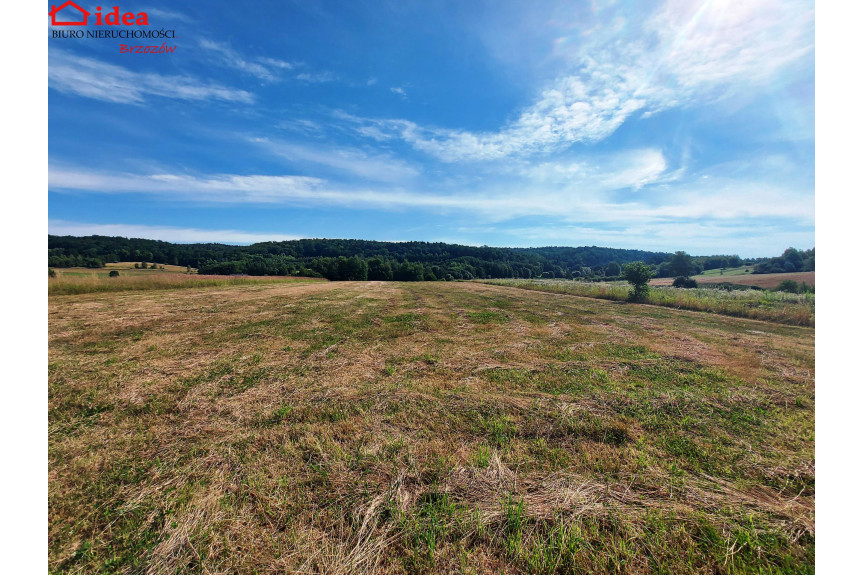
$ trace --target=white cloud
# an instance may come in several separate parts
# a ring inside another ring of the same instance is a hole
[[[676,183],[654,187],[650,194],[633,194],[625,201],[610,196],[608,190],[582,189],[580,185],[554,187],[544,182],[504,176],[495,183],[486,185],[481,192],[468,192],[458,187],[433,192],[407,190],[400,186],[367,188],[355,185],[337,185],[319,178],[289,175],[280,176],[219,174],[195,176],[183,174],[127,174],[56,168],[49,170],[49,189],[98,193],[139,193],[156,195],[169,200],[215,203],[287,204],[291,205],[353,207],[365,209],[401,210],[410,209],[462,215],[492,222],[532,216],[548,217],[550,221],[621,225],[680,222],[697,219],[730,221],[763,218],[782,218],[805,226],[814,225],[813,200],[809,192],[752,182],[718,178],[702,179],[698,184]]]
[[[392,87],[391,86],[390,91],[402,97],[403,98],[407,98],[407,94],[403,87]]]
[[[659,41],[661,59],[657,65],[658,71],[671,77],[681,90],[720,86],[728,82],[750,85],[768,80],[783,67],[794,62],[812,51],[814,47],[814,7],[812,3],[783,0],[764,0],[745,2],[729,0],[709,0],[698,3],[685,0],[670,0],[645,25],[646,30],[655,34]]]
[[[183,228],[164,226],[155,226],[131,224],[99,224],[75,222],[60,220],[49,220],[49,235],[65,235],[80,236],[93,235],[116,236],[131,238],[140,238],[183,243],[203,243],[210,242],[236,244],[245,244],[268,241],[286,241],[299,239],[303,236],[287,235],[280,233],[273,233],[247,232],[235,230],[210,230],[195,228]]]
[[[48,73],[50,87],[61,92],[115,103],[140,104],[149,96],[155,96],[185,100],[219,100],[231,102],[251,103],[254,99],[250,93],[211,83],[205,83],[195,78],[184,76],[169,76],[152,73],[133,72],[125,68],[89,58],[76,56],[59,50],[50,50]]]
[[[682,0],[669,0],[644,21],[625,22],[627,6],[613,6],[600,11],[601,31],[583,30],[566,54],[568,70],[546,85],[534,100],[498,131],[482,132],[419,126],[404,120],[375,120],[355,118],[359,133],[374,138],[397,137],[446,162],[493,160],[515,155],[562,150],[576,142],[593,143],[608,137],[638,111],[645,117],[668,108],[708,102],[736,92],[747,92],[770,81],[790,65],[802,60],[813,52],[814,11],[811,2],[770,0],[739,2],[732,0],[708,0],[698,3]]]
[[[278,70],[292,70],[296,64],[272,58],[258,58],[250,60],[241,55],[227,44],[217,42],[205,39],[201,39],[198,43],[201,47],[218,55],[220,63],[226,66],[267,81],[274,81],[278,79]]]
[[[515,166],[513,170],[526,179],[536,185],[554,186],[570,190],[583,190],[589,192],[601,192],[622,189],[633,189],[638,190],[649,184],[666,183],[678,179],[681,172],[667,173],[667,162],[662,152],[657,149],[640,149],[603,156],[595,156],[589,160],[582,158],[574,160],[557,160],[552,162],[532,163],[524,167]]]
[[[271,153],[282,157],[294,163],[328,166],[342,172],[368,180],[394,183],[413,179],[420,174],[419,170],[403,161],[382,153],[372,153],[357,149],[344,147],[299,145],[294,143],[275,141],[264,138],[252,138],[251,141],[262,146]]]
[[[130,192],[154,194],[195,201],[239,203],[275,203],[292,200],[315,199],[326,182],[317,178],[298,176],[271,176],[255,175],[249,176],[222,174],[199,177],[182,174],[161,173],[144,175],[140,174],[117,173],[56,169],[49,169],[49,188],[69,190],[82,190],[105,193],[126,193]]]
[[[301,73],[295,76],[296,79],[308,83],[323,83],[335,81],[338,78],[332,73],[327,71],[314,73],[308,72]]]
[[[268,57],[263,58],[259,58],[258,61],[267,66],[279,69],[286,69],[288,70],[293,69],[298,66],[296,63],[288,62],[286,61]]]

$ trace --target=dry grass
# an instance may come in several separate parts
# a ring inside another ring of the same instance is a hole
[[[194,289],[84,294],[49,298],[49,570],[54,573],[488,573],[781,573],[814,571],[814,330],[651,306],[639,306],[472,283],[277,283]]]
[[[702,275],[695,276],[694,279],[700,284],[730,283],[740,285],[755,286],[767,289],[777,288],[783,280],[791,280],[800,283],[805,283],[809,286],[815,286],[815,271],[809,272],[767,274],[725,275],[712,275],[708,276]],[[668,286],[672,285],[674,278],[657,278],[650,281],[651,286]]]
[[[738,290],[730,291],[707,287],[688,289],[660,286],[651,289],[643,303],[653,305],[769,321],[793,325],[815,327],[815,294],[797,294],[751,290]],[[503,279],[499,280],[480,280],[484,283],[566,295],[603,299],[624,302],[628,300],[631,287],[625,282],[588,282],[564,280],[526,279]]]
[[[183,266],[167,264],[157,264],[157,270],[136,269],[135,266],[140,264],[140,262],[116,262],[112,263],[106,263],[104,269],[122,271],[126,270],[132,273],[139,273],[149,271],[158,271],[174,273],[187,273],[187,267]],[[65,268],[68,270],[75,269],[75,270],[88,268]],[[197,272],[197,268],[192,268],[192,272]]]
[[[183,274],[172,271],[150,270],[135,270],[125,271],[118,277],[109,277],[110,271],[102,270],[72,271],[85,268],[69,268],[71,269],[58,271],[56,277],[48,279],[48,295],[70,295],[139,290],[173,290],[183,288],[219,287],[281,283],[299,283],[326,281],[311,278],[254,276],[234,276]]]

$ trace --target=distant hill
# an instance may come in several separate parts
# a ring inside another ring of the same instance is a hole
[[[435,242],[383,242],[363,240],[309,239],[279,242],[266,242],[243,246],[208,243],[180,244],[155,240],[101,236],[48,236],[48,267],[100,267],[107,263],[122,261],[137,261],[195,267],[202,273],[265,275],[309,275],[338,279],[413,280],[524,277],[547,277],[560,278],[604,276],[607,264],[643,261],[658,265],[670,258],[668,253],[592,246],[578,247],[508,248],[468,246]]]

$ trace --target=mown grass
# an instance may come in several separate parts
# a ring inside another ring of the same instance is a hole
[[[754,268],[754,266],[742,266],[735,268],[715,269],[707,270],[693,277],[696,279],[704,277],[712,277],[719,276],[717,277],[737,276],[750,274]]]
[[[814,569],[814,329],[520,290],[475,283],[328,283],[324,282],[78,295],[49,298],[49,573],[648,573],[812,573]]]
[[[310,278],[277,277],[225,276],[185,274],[155,270],[132,270],[139,273],[122,272],[120,277],[109,277],[107,271],[101,273],[63,272],[48,280],[48,295],[71,295],[91,293],[104,293],[137,290],[171,290],[183,288],[220,287],[290,282],[305,282],[324,281]]]
[[[668,287],[651,287],[646,300],[642,303],[673,308],[707,312],[801,326],[815,326],[815,294],[795,294],[755,290],[739,290],[731,291],[707,288],[687,289]],[[619,282],[583,282],[563,280],[480,280],[485,283],[524,289],[618,301],[627,301],[630,289],[627,283]]]

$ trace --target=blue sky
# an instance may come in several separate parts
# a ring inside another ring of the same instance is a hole
[[[119,4],[121,12],[147,12],[151,29],[176,30],[176,39],[154,41],[53,37],[49,26],[49,233],[102,234],[180,241],[248,242],[313,237],[440,241],[497,246],[592,245],[710,254],[777,255],[786,247],[814,247],[814,8],[811,2],[778,1],[568,2],[280,2],[181,2]],[[162,45],[177,46],[171,54],[121,54],[120,44]],[[138,29],[90,25],[91,30]],[[78,3],[92,13],[98,4]]]

